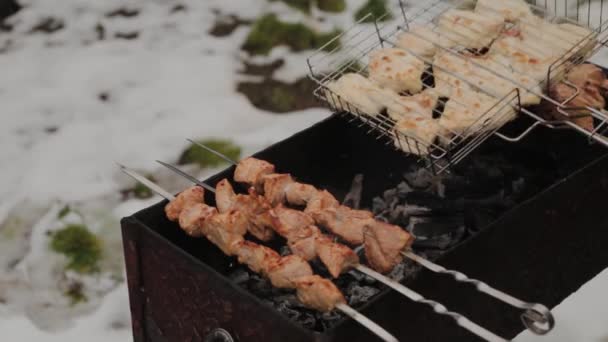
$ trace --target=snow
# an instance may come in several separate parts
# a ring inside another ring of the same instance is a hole
[[[176,177],[155,163],[157,159],[173,163],[188,144],[184,138],[228,137],[242,147],[246,156],[327,117],[328,110],[314,109],[282,115],[271,114],[257,109],[235,90],[237,82],[251,77],[239,74],[244,59],[263,63],[284,57],[285,65],[274,74],[277,79],[290,82],[307,74],[306,59],[312,52],[292,53],[281,47],[275,48],[269,56],[251,58],[238,49],[250,29],[242,26],[226,38],[216,38],[206,34],[215,21],[214,10],[252,20],[270,10],[286,21],[304,21],[322,31],[350,27],[353,23],[352,13],[366,0],[350,0],[348,13],[330,14],[314,11],[312,20],[278,2],[263,0],[196,0],[170,1],[102,0],[19,0],[26,7],[8,21],[15,27],[12,32],[0,33],[0,104],[0,155],[3,176],[0,180],[0,260],[0,328],[4,341],[103,341],[131,341],[127,292],[122,259],[119,219],[158,201],[158,196],[144,200],[122,200],[119,191],[133,185],[133,181],[118,171],[115,161],[152,174],[163,187],[175,192],[187,185],[187,181]],[[65,259],[48,249],[48,234],[67,223],[85,223],[102,238],[106,252],[101,262],[102,273],[84,276],[62,271]],[[608,270],[555,310],[559,322],[555,335],[568,342],[574,336],[586,336],[591,341],[602,336],[601,324],[582,324],[572,310],[589,312],[591,316],[606,317],[606,312],[594,311],[590,298],[608,282]],[[87,303],[71,305],[63,293],[75,281],[84,284]],[[41,20],[50,17],[60,20],[65,27],[52,34],[29,33]],[[136,9],[140,12],[132,18],[106,16],[118,8]],[[59,220],[56,213],[67,204],[77,213]],[[185,167],[203,178],[220,170]],[[139,33],[134,40],[117,39],[115,34]],[[186,11],[171,12],[177,4],[185,5]],[[104,40],[98,40],[99,27],[103,27]],[[520,341],[532,340],[524,333]],[[588,327],[587,332],[580,332],[577,327]]]
[[[556,320],[556,325],[553,331],[545,339],[556,342],[584,341],[593,342],[604,342],[608,340],[608,329],[606,326],[606,317],[608,317],[608,305],[606,305],[606,289],[608,289],[608,269],[606,269],[555,308],[552,311]],[[542,341],[543,339],[526,331],[518,336],[514,341],[519,342],[527,342]]]
[[[74,340],[88,335],[101,340],[127,341],[131,339],[119,224],[119,219],[156,202],[159,198],[123,201],[119,192],[135,183],[118,171],[115,161],[154,175],[167,190],[176,191],[188,184],[153,162],[157,159],[174,162],[187,145],[186,138],[229,138],[242,147],[245,156],[290,135],[326,117],[329,113],[321,108],[280,116],[258,110],[235,90],[244,57],[238,48],[249,31],[244,26],[228,37],[219,39],[206,34],[215,21],[213,9],[253,20],[266,10],[285,10],[279,2],[269,6],[266,0],[250,1],[245,5],[240,1],[147,1],[144,7],[140,1],[105,1],[67,0],[59,2],[28,0],[21,3],[27,6],[9,21],[14,27],[14,31],[0,35],[0,46],[9,47],[0,57],[3,76],[0,80],[1,121],[0,130],[0,157],[3,174],[0,184],[0,222],[5,222],[0,230],[0,329],[13,340]],[[84,223],[101,238],[106,252],[100,263],[101,273],[93,275],[80,275],[62,270],[66,260],[49,249],[49,233],[68,223]],[[48,16],[63,22],[64,28],[52,34],[30,33],[32,27]],[[74,282],[82,285],[88,302],[72,305],[64,294]],[[290,63],[282,68],[295,78],[306,75],[306,64]],[[118,8],[136,9],[140,12],[132,18],[106,16]],[[77,213],[58,220],[57,214],[66,204]],[[114,34],[139,32],[134,40],[117,39]],[[216,169],[190,169],[202,177],[216,173]],[[105,39],[97,40],[96,25],[103,26]],[[186,11],[169,13],[178,2],[186,7]]]

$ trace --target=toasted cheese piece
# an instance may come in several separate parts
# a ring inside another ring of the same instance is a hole
[[[387,105],[387,111],[389,116],[396,121],[411,115],[420,115],[426,117],[432,118],[433,114],[433,111],[437,106],[439,95],[434,89],[430,88],[418,94],[410,96],[395,96],[393,101]]]
[[[550,55],[546,54],[546,50],[530,41],[530,39],[525,39],[521,36],[513,36],[505,35],[496,41],[490,50],[491,54],[499,54],[509,59],[510,64],[516,72],[527,75],[532,78],[540,82],[546,80],[548,71],[551,64],[555,60]]]
[[[543,52],[545,56],[551,56],[558,58],[565,56],[568,58],[572,56],[576,53],[596,45],[597,43],[596,37],[590,29],[569,23],[556,24],[538,17],[530,17],[523,20],[516,26],[519,30],[524,41],[528,42],[528,45],[534,45]]]
[[[482,14],[470,11],[464,10],[451,9],[442,14],[439,18],[437,25],[442,47],[452,47],[457,46],[472,49],[481,49],[489,46],[492,42],[500,33],[504,26],[504,20],[500,15],[488,13]]]
[[[540,98],[537,94],[542,93],[539,82],[533,78],[521,73],[515,72],[507,58],[498,54],[490,54],[480,57],[458,56],[452,53],[446,52],[435,57],[434,70],[436,89],[441,96],[450,97],[456,90],[471,91],[482,90],[492,96],[501,99],[511,94],[515,95],[514,89],[520,89],[521,105],[531,105],[540,103]]]
[[[394,48],[385,48],[370,53],[369,69],[369,78],[382,87],[398,93],[407,92],[412,94],[422,91],[423,85],[421,77],[425,69],[425,63],[415,56],[402,49]]]
[[[342,110],[351,112],[357,111],[361,114],[365,114],[373,116],[377,115],[386,108],[385,103],[395,95],[391,92],[381,88],[363,76],[353,73],[348,73],[341,76],[338,80],[330,82],[327,86],[328,90],[325,94],[329,102],[338,110]]]
[[[496,98],[474,91],[461,89],[454,92],[452,97],[447,102],[443,114],[439,120],[439,124],[442,130],[441,135],[449,140],[455,135],[459,135],[465,138],[473,134],[484,132],[498,128],[511,120],[515,118],[516,113],[510,103],[504,102],[499,102]]]
[[[431,59],[436,53],[438,49],[438,45],[440,42],[440,35],[430,27],[422,26],[417,26],[408,31],[402,33],[397,36],[395,43],[396,47],[404,49],[413,53],[423,58],[427,58]]]
[[[533,16],[532,10],[528,3],[523,0],[478,0],[474,11],[483,15],[487,14],[494,15],[498,14],[503,17],[505,21],[514,22],[519,20],[522,18]]]
[[[406,152],[422,156],[428,155],[431,151],[432,146],[440,132],[440,127],[437,120],[424,115],[411,114],[413,115],[405,116],[398,120],[395,127],[397,133],[395,137],[395,145],[399,148]]]
[[[474,84],[481,89],[488,89],[490,94],[494,95],[501,99],[516,94],[512,91],[517,88],[519,91],[520,101],[523,106],[540,104],[542,91],[540,86],[540,82],[524,73],[516,72],[511,63],[511,60],[499,54],[490,53],[483,57],[473,58],[474,63],[473,68],[473,76]]]

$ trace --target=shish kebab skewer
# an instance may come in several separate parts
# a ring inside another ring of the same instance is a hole
[[[401,254],[433,272],[449,275],[457,281],[474,285],[477,290],[514,307],[524,310],[520,317],[524,326],[532,332],[539,335],[544,335],[551,331],[555,325],[555,321],[553,315],[547,307],[538,303],[525,302],[499,290],[494,288],[479,280],[470,278],[463,273],[453,270],[449,270],[424,258],[417,255],[410,250],[401,251]],[[228,162],[238,167],[240,162],[234,161],[221,153],[191,139],[186,140],[201,147]],[[315,188],[310,185],[306,184],[297,183],[300,188]],[[281,197],[288,202],[295,200],[288,195]],[[268,169],[269,173],[274,173],[274,167],[267,162],[268,166],[272,166],[272,170]],[[308,204],[300,202],[292,203],[297,205]],[[261,184],[257,184],[259,189]],[[312,205],[318,205],[318,203]]]
[[[356,260],[350,260],[350,265],[343,265],[342,271],[352,268],[390,287],[414,301],[431,306],[436,313],[452,317],[459,325],[480,337],[488,341],[505,341],[505,340],[473,322],[459,313],[448,311],[446,307],[439,303],[425,298],[421,295],[399,283],[365,266],[358,263],[358,258],[355,253],[346,246],[329,241],[330,237],[321,238],[321,244],[331,244],[325,246],[326,251],[336,247],[338,253],[344,253],[346,249],[350,250]],[[156,161],[205,189],[217,195],[216,189],[205,183],[197,180],[197,179],[172,165],[160,161]],[[328,259],[332,261],[332,251],[325,252],[330,257],[326,259],[320,258],[324,264],[328,265]],[[283,210],[292,211],[293,214],[298,213],[302,213],[294,209],[283,208]],[[225,179],[221,182],[217,184],[220,188],[220,183],[227,182]],[[328,269],[332,268],[331,264]],[[191,191],[190,189],[184,191]]]
[[[282,257],[273,250],[250,241],[245,241],[243,237],[246,231],[244,216],[237,211],[233,211],[229,213],[218,213],[216,209],[201,202],[184,202],[182,196],[182,212],[179,216],[180,227],[183,221],[192,221],[193,216],[199,216],[198,229],[192,230],[192,226],[184,230],[191,236],[204,236],[229,256],[236,256],[239,262],[248,266],[251,270],[268,278],[274,287],[295,289],[297,297],[301,303],[310,308],[323,312],[327,312],[336,309],[358,322],[386,342],[399,342],[396,338],[377,324],[348,305],[340,290],[330,281],[319,276],[312,274],[312,270],[306,261],[297,256],[293,255]],[[179,199],[138,173],[118,163],[122,171],[168,200],[172,203]]]

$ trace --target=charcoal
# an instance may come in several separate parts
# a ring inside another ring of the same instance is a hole
[[[347,274],[355,280],[353,281],[359,282],[363,281],[366,276],[362,273],[357,271],[352,271]]]
[[[249,273],[245,270],[241,268],[237,269],[228,276],[232,282],[240,286],[245,286],[246,284],[249,280]]]
[[[286,293],[274,297],[273,300],[277,304],[289,306],[291,308],[305,308],[297,299],[296,295],[292,293]]]
[[[414,190],[410,185],[405,182],[401,182],[397,187],[397,193],[400,198],[406,198],[408,194]]]
[[[255,273],[250,273],[249,286],[250,291],[259,296],[267,298],[273,293],[273,288],[271,283],[266,279],[262,277]]]
[[[388,275],[390,278],[394,280],[399,282],[403,280],[404,279],[406,275],[407,267],[405,262],[402,262],[396,266]]]
[[[410,172],[405,173],[403,176],[406,182],[412,187],[416,189],[428,189],[432,186],[435,176],[428,170],[424,168],[419,168],[421,169],[414,170]]]
[[[314,328],[316,326],[319,319],[317,318],[315,314],[308,312],[303,312],[300,316],[298,321],[299,321],[302,326],[310,328]]]
[[[363,182],[364,176],[361,174],[357,174],[354,178],[352,182],[351,188],[348,193],[347,193],[343,202],[344,205],[357,209],[360,209],[360,204],[363,186]]]
[[[398,265],[395,268],[390,274],[391,278],[396,280],[402,282],[406,280],[414,278],[421,268],[421,266],[415,262],[404,257],[404,260]],[[421,253],[423,254],[417,253],[423,257],[425,257],[425,253]]]
[[[384,199],[388,201],[386,202],[390,202],[397,197],[398,193],[398,190],[396,189],[389,189],[391,190],[386,190],[383,195]]]
[[[351,306],[355,306],[366,303],[370,298],[380,291],[379,289],[374,287],[368,286],[360,286],[355,283],[351,283],[348,287],[346,291],[347,295],[349,298],[349,303]]]
[[[372,212],[377,215],[383,212],[387,209],[387,204],[384,200],[383,198],[377,197],[373,199],[372,206]]]
[[[338,312],[332,311],[334,312],[324,313],[320,316],[321,325],[323,330],[327,330],[328,329],[335,324],[342,318],[341,314],[337,313]]]
[[[277,303],[275,306],[277,310],[286,316],[290,319],[295,321],[299,321],[300,316],[302,315],[299,310],[293,308],[293,307],[289,301],[284,301]]]
[[[519,178],[513,181],[512,182],[512,190],[514,195],[519,195],[523,193],[525,189],[526,185],[526,180],[523,178]]]
[[[412,205],[405,203],[404,205],[400,205],[396,206],[394,210],[388,213],[389,222],[403,226],[408,225],[411,217],[426,216],[430,215],[432,212],[432,210],[428,208],[416,205]]]

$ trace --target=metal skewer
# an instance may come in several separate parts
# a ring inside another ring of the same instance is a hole
[[[443,305],[435,301],[427,299],[418,293],[403,285],[379,273],[364,265],[358,264],[352,268],[378,281],[402,294],[413,301],[431,306],[436,313],[448,316],[452,318],[462,327],[470,331],[480,337],[488,341],[507,341],[473,322],[464,316],[458,313],[450,311]],[[170,164],[157,160],[157,162],[196,184],[208,190],[215,194],[215,189],[205,183],[200,181],[191,175]]]
[[[520,316],[524,326],[532,332],[539,335],[545,335],[553,329],[555,324],[555,320],[550,310],[542,304],[523,301],[494,288],[484,282],[470,278],[464,274],[458,271],[445,269],[443,266],[436,264],[422,257],[417,255],[410,250],[408,250],[401,253],[407,258],[436,273],[448,274],[453,277],[456,281],[474,285],[477,290],[516,308],[526,311]],[[198,142],[189,139],[187,140],[201,147],[219,157],[237,166],[237,162],[218,152]],[[406,295],[398,289],[389,284],[385,284]],[[195,180],[192,176],[189,180]],[[453,317],[458,321],[460,318]],[[358,269],[365,273],[366,271]]]
[[[356,321],[379,337],[384,341],[389,342],[399,342],[399,340],[379,325],[371,320],[348,305],[343,303],[336,304],[336,309],[340,311],[351,318]],[[142,175],[133,170],[132,170],[121,164],[117,163],[123,172],[146,186],[161,196],[170,201],[175,200],[176,197]]]

